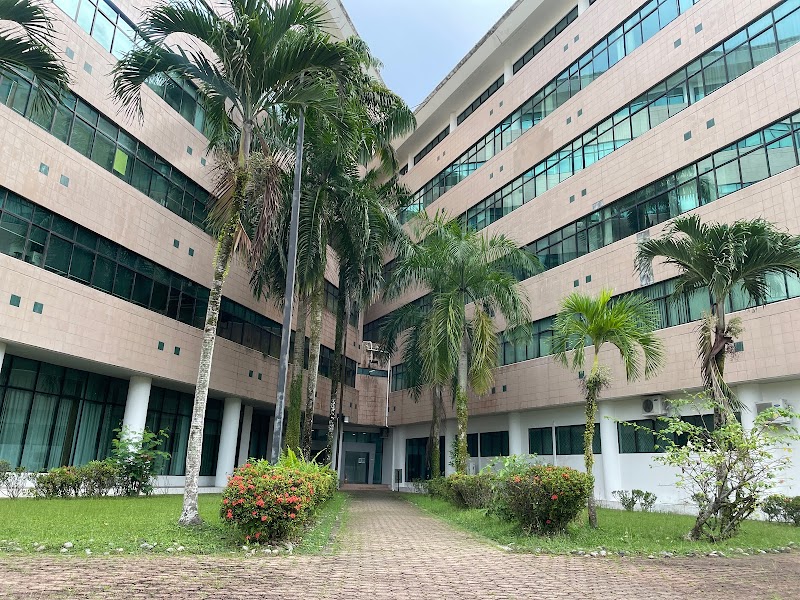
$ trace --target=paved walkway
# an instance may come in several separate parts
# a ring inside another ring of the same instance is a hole
[[[639,559],[558,557],[509,554],[454,529],[388,492],[355,492],[348,523],[342,534],[341,551],[334,556],[300,556],[263,558],[187,557],[86,558],[53,556],[0,557],[0,598],[167,598],[171,600],[202,598],[250,599],[255,598],[377,600],[387,598],[518,599],[522,598],[624,600],[736,599],[777,600],[800,599],[800,555],[796,553],[725,559]]]

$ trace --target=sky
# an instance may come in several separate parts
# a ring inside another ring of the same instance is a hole
[[[420,104],[463,57],[486,33],[515,0],[342,0],[360,36],[384,65],[381,73],[386,84],[403,98],[412,108]]]

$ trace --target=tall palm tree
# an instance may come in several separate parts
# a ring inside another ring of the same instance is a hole
[[[343,393],[345,359],[344,355],[347,343],[347,327],[354,307],[367,306],[372,302],[383,288],[383,257],[386,252],[401,253],[408,243],[408,239],[397,217],[397,208],[405,204],[409,196],[408,191],[397,183],[394,177],[384,184],[377,184],[377,172],[373,170],[360,179],[352,180],[351,194],[366,211],[357,213],[339,209],[331,231],[331,245],[338,259],[339,273],[339,297],[337,301],[334,363],[332,368],[326,455],[332,456],[335,426]]]
[[[34,111],[52,110],[63,93],[67,90],[70,79],[69,74],[54,50],[53,43],[56,38],[48,12],[43,6],[33,0],[0,0],[0,69],[18,74],[24,73],[32,76],[35,90],[34,103]]]
[[[698,347],[704,384],[719,408],[715,408],[715,426],[722,425],[739,406],[737,400],[724,380],[725,355],[733,350],[734,340],[741,332],[741,322],[737,319],[727,319],[725,302],[732,294],[741,292],[754,304],[764,304],[768,296],[771,276],[787,274],[800,275],[800,237],[783,232],[764,219],[739,220],[731,224],[719,223],[702,223],[697,215],[676,218],[661,237],[643,242],[639,246],[635,262],[636,269],[641,273],[651,273],[653,260],[661,257],[666,264],[676,266],[680,273],[675,284],[674,297],[699,292],[708,294],[709,311],[700,330]]]
[[[434,383],[456,379],[455,396],[457,423],[457,440],[453,461],[457,472],[466,473],[467,454],[468,387],[480,394],[488,390],[493,379],[493,370],[498,364],[498,339],[495,321],[497,314],[504,317],[509,333],[525,331],[531,322],[527,293],[517,285],[520,277],[527,277],[541,269],[538,259],[503,235],[489,237],[465,227],[457,220],[450,220],[441,213],[432,218],[421,212],[414,238],[422,240],[413,246],[407,255],[396,262],[386,294],[388,299],[395,298],[411,285],[419,285],[431,290],[432,301],[424,337],[419,340],[426,378]],[[468,314],[468,304],[474,305]]]
[[[215,148],[230,141],[235,122],[241,123],[234,175],[221,184],[210,212],[210,219],[217,236],[214,270],[205,324],[187,454],[184,502],[180,524],[201,524],[197,504],[197,480],[199,475],[204,418],[222,289],[237,240],[243,238],[241,216],[244,209],[245,191],[251,176],[249,165],[254,128],[267,121],[270,110],[276,107],[299,112],[298,138],[302,139],[302,111],[311,104],[334,112],[339,108],[330,90],[332,80],[344,81],[359,70],[350,45],[334,41],[324,32],[325,12],[320,6],[299,0],[227,0],[223,14],[219,15],[189,1],[159,5],[146,11],[139,27],[145,40],[143,46],[127,53],[113,69],[115,97],[130,110],[142,117],[141,91],[146,82],[171,77],[194,82],[208,111],[207,120],[210,126],[210,147]],[[272,222],[278,200],[276,196],[271,202],[262,202],[263,222]],[[181,45],[173,48],[167,42],[175,35],[181,36]],[[269,233],[270,227],[257,227],[258,232]]]
[[[627,381],[653,376],[663,366],[664,358],[663,343],[652,333],[659,327],[659,316],[655,305],[648,299],[635,294],[626,295],[611,301],[612,291],[605,289],[596,297],[578,293],[571,294],[562,301],[560,310],[555,319],[552,348],[556,360],[575,371],[584,371],[585,348],[592,345],[594,354],[591,370],[584,380],[586,422],[584,436],[584,459],[586,472],[591,476],[594,462],[593,451],[594,427],[599,395],[610,383],[609,367],[599,364],[599,352],[605,344],[609,343],[618,349],[625,368]],[[597,528],[597,517],[593,493],[588,500],[588,510],[590,525]]]
[[[418,402],[425,387],[431,387],[431,405],[432,410],[430,434],[426,449],[426,464],[430,469],[431,477],[438,477],[441,471],[440,456],[440,437],[441,423],[444,416],[443,390],[452,384],[452,376],[457,370],[457,365],[444,365],[436,363],[436,357],[425,358],[424,353],[430,348],[422,342],[427,339],[431,324],[428,311],[412,303],[408,304],[393,312],[380,332],[387,350],[390,354],[395,354],[402,340],[402,363],[404,367],[404,382],[413,399]],[[429,371],[426,370],[426,364],[435,367]],[[446,354],[442,359],[447,360]]]

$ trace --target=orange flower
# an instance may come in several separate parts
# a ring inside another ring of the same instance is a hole
[[[554,501],[558,499],[558,495],[557,494],[553,494],[550,499]]]

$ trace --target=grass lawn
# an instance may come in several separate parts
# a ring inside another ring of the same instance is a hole
[[[662,552],[681,553],[720,551],[728,554],[731,548],[753,551],[784,547],[791,543],[800,544],[800,528],[788,525],[756,521],[746,521],[737,537],[719,544],[686,541],[683,537],[691,528],[694,520],[691,516],[666,513],[647,513],[605,509],[598,509],[599,528],[595,530],[588,527],[585,512],[582,520],[570,525],[567,534],[551,537],[528,536],[521,532],[518,525],[487,515],[484,510],[458,508],[444,500],[421,494],[408,494],[408,500],[426,511],[458,527],[519,551],[564,554],[580,550],[587,552],[596,551],[601,548],[614,553],[657,555]]]
[[[177,524],[182,504],[182,495],[161,495],[137,498],[114,497],[95,499],[20,499],[16,500],[0,499],[0,552],[35,553],[38,545],[46,548],[40,552],[59,553],[64,543],[71,542],[73,546],[68,553],[85,556],[88,548],[94,555],[113,554],[166,553],[183,554],[211,554],[241,552],[242,539],[219,518],[220,494],[199,495],[199,509],[205,524],[196,528],[183,528]],[[325,548],[338,513],[345,508],[346,494],[338,494],[321,508],[317,522],[309,528],[299,546],[304,553],[316,553]],[[142,548],[143,544],[153,545],[152,549]]]

